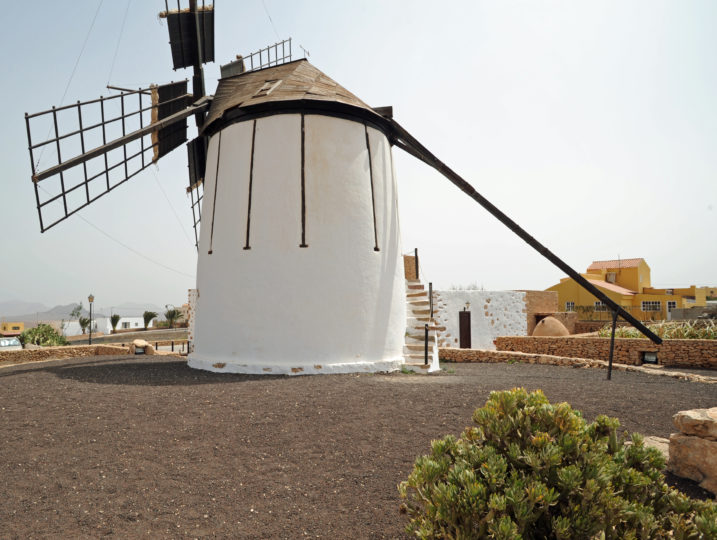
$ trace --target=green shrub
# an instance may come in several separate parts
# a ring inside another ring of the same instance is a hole
[[[701,321],[667,322],[648,324],[647,327],[662,339],[717,339],[717,323],[710,319]],[[648,338],[635,328],[627,326],[617,327],[615,335],[618,338]],[[598,331],[599,337],[610,337],[612,327],[610,323]]]
[[[47,324],[39,324],[38,326],[24,331],[19,337],[19,339],[23,345],[31,344],[41,346],[57,346],[68,345],[68,341],[54,329],[54,328]]]
[[[411,519],[406,530],[421,538],[569,539],[698,538],[717,538],[717,504],[690,499],[666,485],[662,471],[665,459],[658,450],[644,446],[641,435],[634,434],[629,446],[617,434],[618,420],[601,415],[590,425],[566,403],[551,404],[540,390],[529,394],[523,389],[493,392],[484,407],[476,410],[472,416],[476,426],[467,428],[460,438],[449,436],[432,442],[431,455],[418,457],[408,479],[398,486],[405,503],[401,506]]]

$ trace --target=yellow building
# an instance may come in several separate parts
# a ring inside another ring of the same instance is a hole
[[[2,322],[0,325],[0,336],[5,336],[7,337],[20,335],[24,330],[24,323],[20,322]]]
[[[710,288],[704,287],[672,288],[660,289],[651,287],[650,268],[643,258],[617,260],[595,261],[588,267],[586,273],[580,274],[619,305],[639,320],[665,320],[669,318],[668,313],[676,308],[705,307]],[[609,319],[610,315],[606,306],[571,278],[563,278],[559,283],[546,290],[557,292],[560,309],[582,312],[587,319]]]

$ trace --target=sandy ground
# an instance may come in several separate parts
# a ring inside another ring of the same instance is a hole
[[[222,375],[192,370],[175,357],[122,357],[67,360],[0,368],[0,479],[0,538],[60,537],[77,538],[108,536],[276,538],[402,538],[406,518],[400,514],[396,485],[407,476],[417,455],[427,452],[431,440],[449,433],[459,434],[470,422],[472,410],[484,404],[490,391],[520,386],[543,389],[551,401],[568,401],[589,419],[601,413],[619,417],[626,429],[666,438],[673,429],[671,418],[676,411],[717,405],[717,386],[638,373],[614,372],[610,383],[602,370],[519,364],[445,365],[450,372],[437,375],[338,375],[293,377]],[[679,487],[706,496],[688,481]]]

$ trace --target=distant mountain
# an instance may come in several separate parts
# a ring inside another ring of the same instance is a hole
[[[18,314],[23,314],[42,312],[46,311],[48,308],[43,304],[34,302],[30,302],[11,300],[0,302],[0,317],[8,320],[14,318]]]
[[[53,321],[70,320],[70,313],[75,308],[76,302],[64,305],[58,305],[49,309],[43,304],[17,301],[0,302],[0,318],[10,321],[33,323],[37,321]],[[124,317],[141,317],[145,311],[154,311],[162,318],[166,309],[150,303],[127,302],[120,305],[100,308],[95,304],[93,311],[93,318],[108,317],[111,313],[118,314]],[[83,308],[80,316],[86,317],[90,316],[88,310]]]
[[[62,319],[69,320],[70,318],[70,312],[74,309],[77,304],[67,304],[63,306],[56,306],[50,309],[45,308],[45,311],[37,311],[33,313],[26,313],[23,315],[14,315],[10,318],[15,321],[25,322],[46,321],[61,321]],[[82,309],[82,317],[86,317],[89,315],[89,311]]]

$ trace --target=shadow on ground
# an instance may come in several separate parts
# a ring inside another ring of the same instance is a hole
[[[158,361],[159,356],[149,361],[128,360],[124,362],[116,358],[85,361],[73,361],[67,364],[47,363],[8,368],[6,372],[0,374],[1,378],[31,372],[42,372],[51,373],[60,378],[86,383],[141,386],[186,386],[208,384],[248,382],[282,378],[286,376],[274,375],[251,375],[224,373],[217,373],[199,370],[188,367],[186,360],[169,359]]]

